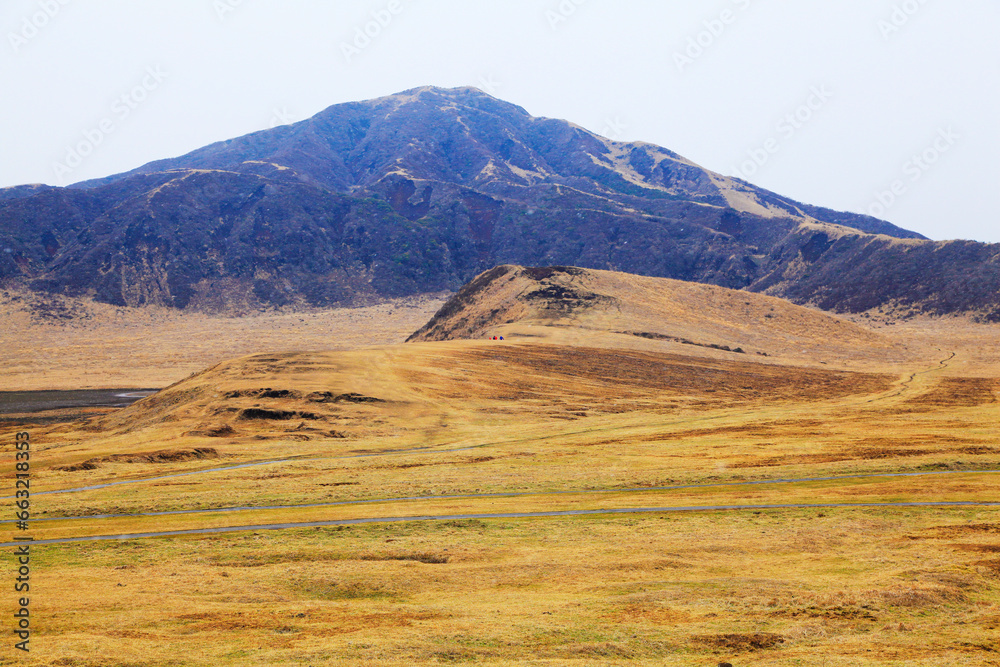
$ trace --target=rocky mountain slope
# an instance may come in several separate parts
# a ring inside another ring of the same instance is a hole
[[[454,289],[497,264],[575,265],[762,291],[833,310],[858,311],[882,306],[936,313],[969,312],[988,320],[1000,320],[998,247],[972,243],[937,243],[873,218],[811,207],[704,169],[669,150],[648,144],[613,142],[565,121],[531,117],[526,111],[474,89],[420,88],[380,99],[332,107],[305,121],[214,144],[181,157],[151,163],[133,171],[65,188],[30,186],[0,190],[0,281],[26,283],[36,290],[89,296],[111,304],[153,304],[212,311],[274,306],[319,306]]]

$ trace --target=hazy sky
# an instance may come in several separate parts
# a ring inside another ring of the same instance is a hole
[[[58,185],[123,171],[155,159],[179,155],[209,143],[307,117],[332,104],[381,96],[423,85],[475,85],[536,115],[567,119],[611,138],[655,142],[723,174],[738,176],[802,202],[873,214],[936,239],[963,238],[1000,242],[997,190],[1000,185],[1000,3],[996,0],[155,0],[6,0],[3,4],[0,67],[5,101],[0,108],[0,186],[39,182]]]

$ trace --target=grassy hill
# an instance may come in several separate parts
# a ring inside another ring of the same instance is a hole
[[[477,277],[407,342],[329,351],[276,351],[224,360],[120,411],[47,426],[0,421],[0,439],[28,428],[32,438],[32,554],[45,570],[32,612],[46,649],[38,664],[244,665],[257,664],[429,665],[454,663],[592,665],[916,665],[927,667],[991,664],[1000,609],[997,561],[1000,509],[995,504],[1000,455],[995,411],[1000,382],[1000,334],[964,319],[871,326],[759,295],[681,282],[562,267],[503,266]]]
[[[511,340],[540,337],[581,344],[601,343],[616,347],[642,347],[693,354],[713,350],[754,357],[778,357],[794,359],[799,363],[833,359],[840,361],[870,359],[903,361],[913,356],[905,346],[880,333],[827,313],[795,305],[782,299],[709,285],[573,267],[528,268],[502,265],[478,276],[446,303],[425,326],[411,336],[410,341],[478,339],[502,335]]]

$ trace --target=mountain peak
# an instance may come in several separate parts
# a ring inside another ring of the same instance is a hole
[[[881,220],[807,205],[708,170],[666,148],[649,143],[612,141],[564,120],[533,117],[523,109],[472,87],[444,88],[426,86],[371,100],[331,106],[310,119],[206,146],[181,157],[154,162],[127,173],[66,188],[16,188],[0,192],[0,280],[22,282],[41,290],[87,295],[115,304],[244,311],[248,308],[322,306],[459,288],[477,274],[498,264],[578,266],[677,279],[785,296],[828,309],[856,312],[885,306],[933,313],[966,312],[1000,320],[999,277],[989,271],[996,249],[984,245],[936,244]]]

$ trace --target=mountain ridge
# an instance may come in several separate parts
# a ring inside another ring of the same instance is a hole
[[[408,104],[419,103],[425,94],[437,99],[455,97],[469,108],[505,122],[520,120],[520,129],[533,122],[544,128],[554,124],[564,140],[566,131],[583,136],[586,143],[599,152],[614,147],[649,150],[684,167],[703,172],[718,186],[725,186],[725,192],[716,193],[716,204],[720,193],[729,205],[738,209],[743,194],[764,195],[764,202],[749,206],[743,212],[759,212],[783,204],[786,212],[830,222],[829,216],[841,220],[833,224],[844,224],[863,231],[907,238],[925,238],[916,233],[868,216],[839,212],[800,203],[755,186],[745,181],[712,172],[668,149],[644,141],[620,142],[601,137],[572,122],[544,117],[533,117],[524,108],[495,98],[474,87],[466,87],[447,90],[426,86],[367,101],[334,105],[303,121],[214,143],[176,158],[158,160],[120,174],[73,184],[70,188],[92,188],[126,179],[131,176],[175,169],[198,168],[234,170],[249,164],[276,165],[272,160],[280,159],[283,166],[299,165],[292,168],[298,177],[340,191],[371,186],[394,173],[423,180],[456,181],[424,173],[393,172],[386,167],[392,160],[384,160],[369,178],[349,179],[342,169],[346,167],[345,145],[315,142],[319,129],[324,131],[321,136],[336,136],[349,140],[352,130],[360,126],[371,127],[363,122],[365,105],[372,105],[380,112],[397,113]],[[297,150],[307,138],[314,150],[320,143],[324,149],[333,149],[321,165],[314,159],[305,163],[285,146],[277,155],[268,152],[276,141],[293,138],[298,141]],[[643,178],[642,156],[632,155],[630,160],[631,176]],[[572,186],[572,179],[556,180],[552,184]],[[658,189],[648,182],[633,184],[651,190]],[[706,197],[711,187],[704,184],[699,193]],[[332,174],[328,162],[340,169],[341,173]],[[520,169],[529,165],[508,165]],[[470,182],[459,182],[470,187]],[[805,208],[815,213],[804,213]]]
[[[212,144],[183,156],[153,162],[128,172],[59,188],[31,186],[0,190],[0,281],[24,283],[37,290],[87,296],[109,303],[134,306],[152,304],[208,310],[331,305],[457,289],[480,272],[498,264],[573,265],[679,279],[784,296],[800,303],[853,312],[881,307],[939,314],[966,312],[987,320],[1000,320],[999,275],[992,267],[1000,247],[936,242],[874,218],[810,206],[707,170],[668,149],[642,142],[614,142],[566,121],[533,117],[524,109],[471,88],[446,89],[423,87],[373,100],[331,106],[308,120]],[[912,291],[882,271],[889,263],[916,282]],[[939,267],[935,255],[944,247],[953,264]],[[854,269],[857,261],[883,267],[873,272]],[[884,276],[877,285],[867,279],[872,273]]]

